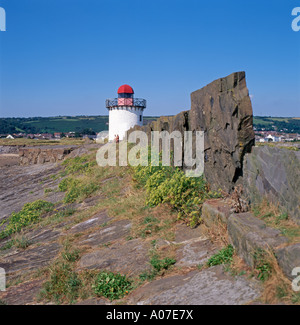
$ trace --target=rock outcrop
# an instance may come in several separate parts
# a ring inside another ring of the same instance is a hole
[[[74,147],[66,146],[61,146],[47,146],[27,147],[19,148],[20,165],[45,164],[43,163],[49,162],[53,163],[61,161],[65,158],[66,155],[70,154],[70,153],[79,146],[72,146]]]
[[[245,72],[238,72],[215,81],[203,88],[192,93],[191,96],[191,109],[189,113],[189,127],[191,131],[198,130],[204,131],[205,151],[205,167],[204,172],[206,178],[213,188],[220,188],[224,190],[230,191],[242,175],[243,159],[245,153],[250,152],[251,148],[254,144],[253,115],[251,102],[246,84]]]
[[[213,189],[221,189],[228,192],[232,190],[242,175],[243,171],[243,158],[246,153],[251,151],[251,147],[254,145],[253,116],[251,102],[246,84],[245,72],[237,72],[213,82],[201,89],[196,91],[191,94],[191,109],[180,113],[175,116],[162,117],[157,120],[143,127],[139,127],[129,130],[129,133],[135,130],[142,130],[146,132],[150,135],[151,131],[166,131],[171,132],[177,130],[183,133],[185,131],[204,131],[205,153],[204,176]],[[195,140],[193,144],[195,148]]]
[[[300,224],[300,152],[281,148],[272,147],[265,145],[267,146],[254,147],[251,153],[245,156],[244,169],[244,175],[243,180],[245,193],[252,204],[256,204],[260,203],[261,199],[265,197],[276,205],[278,204],[284,212],[287,212],[292,219],[297,223]]]

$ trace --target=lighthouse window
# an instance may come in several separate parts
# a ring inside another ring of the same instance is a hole
[[[140,123],[142,120],[142,115],[140,115]]]
[[[117,95],[119,96],[117,97],[122,98],[133,98],[133,94],[123,93]]]

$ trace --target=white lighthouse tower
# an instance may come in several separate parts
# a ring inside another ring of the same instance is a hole
[[[132,127],[138,125],[143,126],[143,112],[146,107],[146,100],[139,98],[134,98],[134,92],[131,86],[125,84],[119,87],[118,92],[118,98],[108,99],[106,101],[106,106],[109,111],[109,141],[113,141],[117,135],[120,141],[124,138],[126,132]]]

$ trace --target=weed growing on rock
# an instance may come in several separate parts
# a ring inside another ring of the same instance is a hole
[[[109,272],[102,271],[96,278],[95,283],[92,287],[96,295],[105,297],[111,300],[119,299],[123,297],[131,291],[132,287],[132,282],[124,276],[118,273]]]
[[[169,269],[169,267],[175,264],[176,262],[176,260],[172,258],[169,258],[159,259],[157,255],[155,255],[151,258],[150,263],[152,267],[152,270],[144,273],[140,274],[140,278],[142,281],[149,280],[153,280],[161,271]]]
[[[272,272],[272,266],[267,257],[268,257],[267,253],[263,250],[261,249],[257,249],[254,253],[254,267],[257,271],[257,278],[262,281],[264,282],[265,281],[271,276]]]
[[[218,252],[212,256],[211,256],[207,262],[207,266],[213,266],[223,264],[231,264],[231,263],[233,259],[234,249],[232,245],[228,245],[228,246],[222,249]]]

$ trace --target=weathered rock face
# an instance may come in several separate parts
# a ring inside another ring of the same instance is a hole
[[[243,158],[246,152],[250,152],[251,148],[254,144],[253,117],[251,102],[246,84],[245,72],[238,72],[232,74],[225,78],[218,79],[205,87],[192,93],[191,96],[191,110],[182,112],[175,116],[167,117],[162,117],[155,121],[141,128],[137,127],[129,131],[129,133],[136,129],[142,130],[148,133],[148,140],[151,131],[166,131],[171,132],[177,130],[182,132],[187,131],[204,131],[205,151],[205,160],[204,171],[205,177],[213,189],[220,189],[230,192],[243,173]],[[195,139],[193,139],[193,145],[195,148]]]
[[[253,148],[252,153],[245,156],[244,169],[244,175],[243,180],[245,192],[252,204],[259,203],[263,197],[265,197],[276,205],[278,204],[296,223],[300,224],[300,152],[292,151],[287,149],[265,146]]]
[[[193,131],[198,130],[204,131],[205,151],[205,167],[204,172],[206,178],[213,188],[220,188],[229,192],[242,174],[243,158],[246,152],[250,152],[251,148],[254,144],[253,115],[251,102],[246,84],[245,72],[238,72],[215,81],[203,88],[192,93],[191,96],[191,109],[189,113],[189,129]]]

